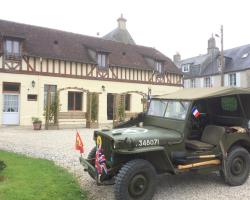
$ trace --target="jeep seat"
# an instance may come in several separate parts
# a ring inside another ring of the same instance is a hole
[[[207,125],[203,131],[202,136],[200,141],[196,140],[186,140],[186,142],[185,143],[187,148],[195,150],[202,150],[202,151],[206,150],[210,150],[217,145],[219,145],[219,142],[221,138],[225,132],[225,128],[220,126],[211,125]]]

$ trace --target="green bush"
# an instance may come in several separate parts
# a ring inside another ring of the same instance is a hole
[[[2,161],[0,159],[0,172],[4,170],[6,168],[6,164]]]

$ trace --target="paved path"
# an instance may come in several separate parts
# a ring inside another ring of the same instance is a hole
[[[21,153],[29,156],[43,158],[52,160],[57,164],[67,169],[77,177],[82,187],[89,192],[90,199],[105,199],[110,200],[114,199],[112,186],[101,186],[97,187],[94,180],[93,180],[83,171],[83,167],[78,162],[79,153],[74,150],[75,138],[75,130],[68,129],[62,130],[38,131],[34,131],[26,127],[2,127],[0,130],[0,149]],[[243,186],[235,187],[230,187],[224,184],[221,178],[217,174],[203,175],[192,175],[173,176],[165,176],[160,179],[154,199],[157,200],[186,200],[191,199],[208,200],[217,200],[221,199],[226,200],[239,199],[241,200],[246,199],[250,199],[250,178]],[[86,157],[88,153],[94,145],[92,138],[93,130],[85,129],[80,129],[80,134],[83,140],[85,147],[85,151],[84,156]]]

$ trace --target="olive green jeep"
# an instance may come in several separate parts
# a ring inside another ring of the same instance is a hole
[[[176,175],[189,172],[206,173],[219,172],[226,183],[232,186],[237,186],[243,184],[249,176],[250,158],[250,89],[234,88],[204,88],[200,89],[183,89],[174,93],[152,97],[151,99],[147,113],[142,113],[126,122],[120,124],[112,130],[102,130],[94,132],[94,138],[97,144],[90,153],[87,159],[80,158],[80,161],[92,178],[96,179],[98,184],[114,184],[115,197],[120,200],[135,199],[152,199],[157,181],[157,176],[163,174]],[[97,173],[96,164],[96,148],[100,146],[105,158],[105,166],[107,169]]]

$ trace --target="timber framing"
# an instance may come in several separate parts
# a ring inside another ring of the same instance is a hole
[[[183,87],[183,76],[180,71],[170,59],[156,49],[149,47],[131,44],[125,44],[100,38],[76,34],[63,31],[12,22],[0,20],[0,35],[5,36],[0,38],[0,72],[7,73],[37,75],[56,77],[76,78],[80,79],[110,81],[131,83],[150,84]],[[20,52],[8,52],[4,44],[9,40],[18,41],[20,46]],[[97,54],[106,54],[105,63],[105,68],[98,66],[99,61]],[[157,73],[155,63],[160,60],[162,64],[162,73]],[[10,36],[15,36],[14,39]]]
[[[131,68],[124,68],[116,66],[108,67],[104,69],[100,69],[97,65],[91,64],[79,63],[71,61],[54,60],[45,58],[39,59],[35,57],[23,56],[21,61],[6,61],[3,56],[1,56],[3,64],[0,68],[0,73],[10,73],[32,75],[36,75],[56,77],[81,79],[90,80],[110,81],[115,82],[135,83],[144,84],[160,85],[175,86],[182,86],[182,75],[171,73],[158,74],[148,70],[144,70]],[[14,68],[6,66],[9,66],[8,62],[17,63]]]

